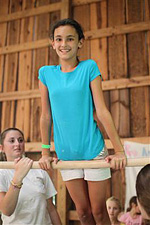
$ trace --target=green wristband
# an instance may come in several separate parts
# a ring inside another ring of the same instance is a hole
[[[51,146],[52,145],[48,145],[42,144],[42,148],[49,149]]]

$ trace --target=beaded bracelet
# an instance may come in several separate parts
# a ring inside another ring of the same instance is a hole
[[[11,183],[13,187],[14,185],[14,188],[22,189],[21,188],[23,184],[24,183],[19,184],[15,184],[12,179]]]
[[[49,149],[51,146],[52,145],[48,145],[42,144],[42,148]]]

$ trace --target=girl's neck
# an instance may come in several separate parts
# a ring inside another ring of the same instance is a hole
[[[80,61],[76,58],[75,60],[71,61],[60,61],[61,67],[61,71],[64,72],[70,72],[74,70],[77,66],[79,62]]]

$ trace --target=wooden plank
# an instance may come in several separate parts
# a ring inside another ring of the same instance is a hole
[[[6,56],[6,58],[4,74],[3,90],[4,92],[11,91],[15,91],[16,89],[17,79],[18,59],[18,53],[13,53],[15,54],[10,54]],[[13,101],[11,102],[4,102],[2,108],[2,124],[1,126],[2,130],[3,130],[8,127],[12,127],[16,124],[14,124],[15,120],[15,102]],[[19,44],[20,26],[20,21],[15,21],[8,23],[8,28],[7,45]],[[21,5],[19,0],[18,1],[12,0],[10,4],[9,12],[16,12],[21,11],[21,9],[22,5]]]
[[[114,28],[112,27],[95,30],[87,31],[85,31],[85,39],[89,40],[93,39],[109,37],[118,35],[123,34],[132,33],[134,32],[150,30],[150,22],[148,21],[149,22],[144,22],[131,24],[127,25],[117,26]],[[0,50],[0,55],[3,54],[8,54],[16,52],[23,51],[31,49],[43,48],[49,46],[49,39],[41,39],[43,40],[39,40],[32,42],[24,43],[17,45],[1,47]],[[117,33],[116,31],[117,29]],[[120,29],[120,33],[119,31]]]
[[[19,56],[19,60],[18,79],[18,91],[22,91],[31,89],[32,75],[32,51],[23,51],[25,52],[20,52]],[[31,107],[31,103],[30,99],[27,99],[23,100],[18,100],[16,106],[16,115],[15,126],[22,130],[23,130],[24,134],[25,140],[30,140],[30,129],[31,121],[30,123]],[[33,36],[34,24],[34,19],[35,18],[31,17],[30,18],[26,18],[21,20],[21,28],[20,43],[26,42],[28,41],[32,41]],[[34,0],[30,1],[26,0],[23,0],[23,10],[26,9],[30,9],[34,8]]]
[[[12,45],[0,48],[0,55],[5,54],[9,54],[11,53],[24,51],[29,50],[35,49],[42,48],[49,46],[49,40],[48,38],[46,39],[38,40],[36,41],[23,43],[18,45]]]
[[[143,76],[147,74],[148,74],[148,60],[146,52],[147,52],[146,46],[145,43],[145,32],[137,32],[139,33],[129,34],[127,35],[128,47],[128,67],[129,65],[128,72],[130,77],[133,78],[136,73],[141,73],[141,70],[143,75]],[[145,117],[146,117],[146,113],[145,109],[147,100],[145,98],[145,92],[144,88],[138,88],[134,89],[130,89],[130,97],[131,103],[130,101],[131,122],[131,134],[132,136],[136,136],[147,135],[146,129],[147,131],[147,129]],[[144,15],[144,5],[143,3],[142,5],[140,1],[132,0],[134,1],[127,1],[127,23],[135,23],[143,21]],[[142,108],[141,106],[142,103]]]
[[[90,50],[91,54],[90,58],[91,58],[96,61],[101,73],[104,80],[108,80],[108,71],[107,52],[107,40],[106,38],[102,38],[100,39],[96,39],[90,40]],[[100,2],[98,3],[94,3],[90,5],[90,30],[93,30],[106,28],[107,24],[107,6],[106,2]],[[103,126],[96,116],[96,112],[95,111],[94,118],[96,120],[99,127],[104,137],[106,138],[107,136],[106,132]],[[104,93],[105,97],[105,101],[107,105],[108,109],[109,107],[109,93],[107,92]]]
[[[124,144],[125,141],[138,142],[136,143],[146,144],[150,144],[150,136],[146,136],[148,137],[135,137],[125,138],[121,138],[122,145],[123,144]],[[26,152],[41,152],[41,144],[43,143],[39,142],[26,142]],[[109,139],[105,139],[105,142],[107,149],[113,149],[113,147],[111,141]],[[51,142],[52,147],[51,148],[52,151],[56,150],[55,149],[54,142]]]
[[[120,78],[126,78],[127,76],[127,65],[126,42],[126,36],[124,35],[116,35],[118,36],[113,36],[108,38],[108,50],[109,54],[108,58],[109,70],[109,78],[110,80]],[[129,135],[129,106],[128,89],[120,90],[115,89],[117,90],[110,91],[110,110],[117,130],[119,134],[119,136],[124,137],[128,137]],[[113,1],[109,1],[108,4],[108,26],[112,26],[110,27],[117,26],[123,26],[124,23],[125,25],[125,0],[115,0],[115,5]],[[111,195],[115,196],[122,201],[123,201],[124,195],[122,187],[123,187],[123,183],[121,171],[114,171],[112,172],[111,183]]]
[[[62,5],[61,6],[61,19],[69,18],[70,16],[70,0],[61,0]]]
[[[33,99],[31,102],[31,140],[34,141],[39,141],[41,140],[40,129],[40,122],[39,124],[41,113],[41,100],[39,99]],[[32,89],[37,89],[39,88],[38,81],[38,71],[41,66],[49,64],[48,63],[48,47],[40,49],[36,49],[33,53],[34,57],[33,58],[33,69],[32,74],[33,72],[32,83]],[[35,17],[36,22],[35,27],[35,31],[34,40],[39,40],[47,38],[49,35],[50,21],[50,17],[49,13],[45,13],[47,14],[42,14]],[[37,0],[36,2],[36,6],[39,7],[46,6],[49,4],[49,0]]]
[[[66,225],[67,223],[67,211],[66,213],[67,205],[67,190],[65,186],[65,183],[63,181],[59,170],[57,170],[57,193],[58,191],[57,198],[57,210],[59,215],[61,219],[62,225]]]
[[[61,9],[62,5],[59,1],[58,3],[47,4],[47,5],[35,8],[24,10],[20,12],[12,13],[8,14],[6,18],[5,14],[1,14],[0,17],[0,23],[9,22],[7,21],[12,21],[25,18],[30,17],[36,16],[39,15],[48,13],[59,10]]]
[[[85,32],[86,39],[92,39],[106,37],[115,36],[123,34],[132,33],[142,31],[150,30],[150,21],[145,22],[133,23],[126,25],[118,25],[110,26],[107,28],[106,28],[95,30]]]
[[[150,87],[145,87],[145,96],[146,102],[145,106],[146,108],[145,107],[146,123],[146,134],[149,135],[150,135]],[[147,58],[148,56],[148,70],[150,74],[150,31],[147,31],[147,35],[146,36],[147,40],[146,40],[148,52]],[[149,21],[150,19],[150,0],[145,0],[145,21]]]
[[[0,47],[5,46],[6,42],[7,27],[7,23],[2,23],[4,24],[0,24]],[[3,2],[3,0],[0,0],[0,6],[1,4],[0,10],[0,14],[2,14],[2,12],[5,16],[5,18],[8,13],[8,0],[7,0]],[[1,73],[0,80],[0,91],[2,91],[2,83],[4,68],[4,56],[1,56],[0,59],[0,75]]]
[[[4,24],[0,24],[0,47],[5,46],[7,38],[7,23],[2,23]],[[4,55],[0,55],[0,92],[4,91],[3,90],[3,85],[4,69],[5,61],[5,57]],[[7,0],[3,2],[3,0],[0,0],[0,14],[4,13],[6,17],[8,13],[8,4],[9,4],[8,0]],[[2,103],[0,103],[0,115],[2,115]],[[0,128],[1,126],[2,120],[1,122],[2,117],[0,117]]]
[[[123,89],[128,88],[139,87],[150,86],[150,77],[149,75],[147,76],[135,77],[131,78],[127,78],[117,79],[105,81],[102,82],[102,87],[103,91],[113,90],[118,89]],[[35,89],[31,90],[25,91],[20,91],[8,92],[0,93],[0,102],[5,101],[15,100],[24,99],[40,98],[40,94],[39,89]]]
[[[80,23],[84,31],[85,32],[90,29],[90,27],[89,12],[90,8],[89,5],[81,5],[83,6],[78,6],[73,8],[73,19],[74,19]],[[79,57],[79,60],[84,60],[90,58],[90,44],[89,40],[86,40],[84,43],[83,47],[82,47],[78,53]]]
[[[91,54],[91,58],[96,61],[100,70],[104,80],[108,80],[108,71],[107,52],[107,40],[106,38],[102,38],[100,39],[95,39],[90,41]],[[107,25],[107,7],[106,2],[102,1],[104,2],[95,3],[91,4],[90,7],[90,30],[94,30],[101,29],[105,28]]]
[[[57,196],[57,210],[61,218],[62,223],[63,225],[67,224],[67,216],[66,218],[67,212],[66,214],[67,206],[67,193],[66,188],[63,181],[62,180],[61,176],[59,171],[56,171],[57,181],[56,185],[58,193]],[[62,1],[62,8],[60,13],[60,11],[54,12],[50,14],[50,25],[52,28],[55,22],[56,24],[56,21],[60,20],[60,19],[69,17],[69,1]],[[59,64],[59,60],[55,50],[54,52],[51,46],[50,48],[49,55],[49,64],[51,65],[55,65]],[[52,149],[54,149],[53,136],[53,128],[51,134],[51,137]],[[51,2],[54,2],[56,0],[51,0]],[[64,9],[64,13],[63,11]]]
[[[76,6],[90,4],[104,1],[106,0],[73,0],[72,2],[72,6]]]
[[[109,75],[110,79],[119,78],[126,78],[127,76],[127,64],[126,43],[126,37],[122,35],[117,35],[119,36],[115,36],[108,39],[109,49],[108,48],[109,54],[109,69],[110,73]],[[125,137],[129,136],[129,102],[128,91],[127,89],[119,91],[115,90],[110,92],[111,102],[111,113],[115,123],[117,129],[119,134],[121,137]],[[125,23],[125,1],[123,0],[120,1],[116,0],[114,5],[111,1],[108,6],[108,10],[109,18],[108,18],[110,27],[111,26],[118,25]],[[126,118],[127,119],[122,119],[122,118]],[[114,15],[115,12],[115,17]]]

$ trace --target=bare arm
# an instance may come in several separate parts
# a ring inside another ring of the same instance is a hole
[[[53,203],[52,202],[52,198],[51,198],[47,200],[47,205],[49,214],[53,225],[62,225],[60,218],[56,209]]]
[[[42,144],[49,145],[50,143],[51,129],[52,121],[51,110],[49,98],[47,87],[40,81],[39,82],[39,87],[41,95],[41,99],[42,111],[40,119],[40,126],[41,134]],[[51,168],[50,163],[52,160],[52,158],[50,156],[50,149],[45,149],[47,148],[43,149],[42,150],[42,157],[39,161],[39,164],[41,168],[47,170]]]
[[[10,186],[7,193],[3,192],[0,193],[0,210],[3,214],[7,216],[11,216],[13,213],[15,209],[17,204],[20,191],[20,189],[10,184]],[[24,177],[26,176],[32,165],[33,161],[28,158],[23,158],[18,162],[16,163],[14,176],[13,178],[13,182],[16,184],[21,184],[23,180]]]
[[[42,142],[43,144],[48,145],[50,144],[50,140],[51,124],[51,112],[49,98],[47,87],[40,81],[39,82],[39,87],[41,95],[41,99],[42,111],[40,119],[40,126]],[[42,152],[43,155],[46,154],[50,155],[49,154],[49,149],[44,149]]]
[[[116,155],[112,156],[108,156],[107,159],[108,161],[112,160],[112,167],[118,169],[118,168],[122,168],[125,166],[126,162],[126,160],[122,143],[121,142],[119,136],[117,132],[113,121],[110,113],[107,108],[105,103],[102,89],[102,85],[101,80],[99,75],[98,77],[94,79],[91,83],[91,89],[95,106],[98,119],[100,120],[104,127],[113,145]]]

